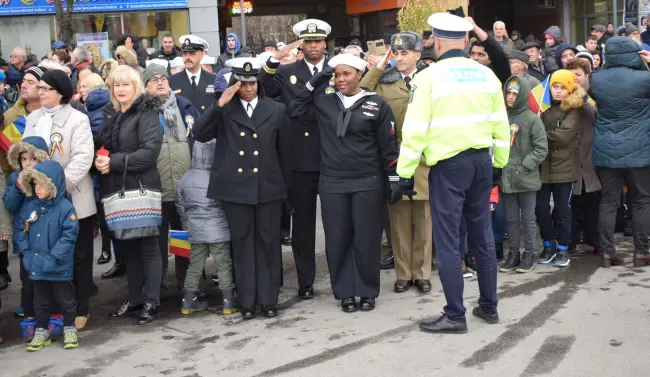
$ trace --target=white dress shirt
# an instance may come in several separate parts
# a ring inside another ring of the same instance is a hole
[[[189,80],[190,84],[192,83],[192,78],[193,76],[197,77],[195,78],[197,87],[198,87],[202,70],[200,68],[196,74],[191,73],[188,69],[185,70]]]
[[[325,58],[322,58],[320,62],[315,65],[312,64],[305,59],[306,60],[304,60],[308,67],[313,77],[314,73],[313,70],[315,66],[318,70],[318,72],[322,72]]]
[[[246,111],[249,117],[252,117],[253,112],[258,102],[258,97],[255,97],[252,101],[248,102],[240,98],[241,103],[244,108]]]

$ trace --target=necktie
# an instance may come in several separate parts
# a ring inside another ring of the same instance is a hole
[[[406,86],[409,90],[411,89],[410,80],[411,82],[411,77],[407,76],[404,77],[404,81],[406,85]]]
[[[319,71],[317,67],[315,65],[313,68],[313,75],[316,75]]]
[[[251,104],[249,103],[247,106],[247,112],[249,116],[250,117],[251,117],[253,112],[253,108]]]
[[[192,76],[191,79],[192,83],[191,83],[193,91],[194,90],[196,90],[197,85],[196,80],[196,76]]]

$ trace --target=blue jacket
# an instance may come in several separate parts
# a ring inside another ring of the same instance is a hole
[[[184,97],[180,95],[176,95],[177,105],[180,111],[182,118],[184,121],[186,129],[190,126],[188,123],[188,116],[192,116],[193,122],[192,127],[196,127],[200,115],[194,106],[189,100]],[[193,132],[191,132],[190,137],[190,151],[192,151],[194,140]],[[161,117],[161,121],[164,125],[164,123]]]
[[[75,211],[71,200],[66,191],[65,174],[62,166],[57,161],[45,161],[37,164],[34,169],[24,170],[19,177],[19,181],[25,194],[29,199],[37,204],[37,208],[30,208],[29,213],[21,211],[19,215],[24,225],[17,238],[17,244],[23,256],[23,263],[31,280],[62,281],[71,281],[73,277],[74,265],[74,249],[78,234],[79,226]],[[51,193],[47,199],[39,199],[35,193],[35,188],[32,182],[36,182],[41,186],[49,189]]]
[[[13,216],[13,236],[12,241],[14,245],[14,253],[20,253],[16,241],[17,237],[22,230],[24,226],[19,215],[23,210],[28,213],[29,201],[25,201],[25,195],[16,185],[20,173],[22,169],[21,162],[21,154],[25,153],[29,153],[39,162],[49,160],[48,148],[44,139],[36,136],[31,136],[13,144],[7,153],[7,159],[14,172],[10,174],[7,181],[7,186],[3,198],[5,207]]]
[[[24,71],[18,69],[12,65],[10,65],[8,69],[7,77],[6,82],[9,86],[19,86],[22,82],[24,74]]]
[[[590,94],[597,104],[597,110],[592,158],[594,166],[610,168],[633,168],[650,166],[650,73],[639,56],[640,47],[638,43],[628,37],[614,37],[607,40],[606,47],[608,59],[604,67],[592,76]]]
[[[106,105],[110,102],[110,93],[103,89],[96,89],[89,92],[85,102],[85,108],[89,119],[92,132],[94,137],[98,132],[103,119],[103,110]]]

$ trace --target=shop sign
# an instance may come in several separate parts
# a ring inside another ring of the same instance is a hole
[[[112,57],[109,50],[109,37],[107,32],[100,32],[96,33],[76,33],[77,47],[85,47],[91,51],[94,49],[98,50],[105,59]]]
[[[187,8],[187,0],[75,0],[73,8],[73,13],[106,12],[132,11],[147,10],[170,9],[180,9]],[[0,16],[23,15],[32,15],[55,14],[54,0],[0,0]]]
[[[241,5],[239,0],[234,0],[232,5],[231,14],[234,15],[240,15],[241,13]],[[253,5],[252,1],[247,0],[245,1],[244,2],[244,14],[249,14],[253,12]]]

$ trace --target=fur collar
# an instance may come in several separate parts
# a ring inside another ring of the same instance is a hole
[[[575,91],[565,98],[561,103],[561,109],[566,112],[573,109],[578,109],[584,106],[587,95],[586,91],[582,87],[578,85]]]
[[[163,104],[162,100],[158,97],[152,96],[146,93],[140,96],[126,112],[127,113],[144,112],[153,110],[158,111]]]

